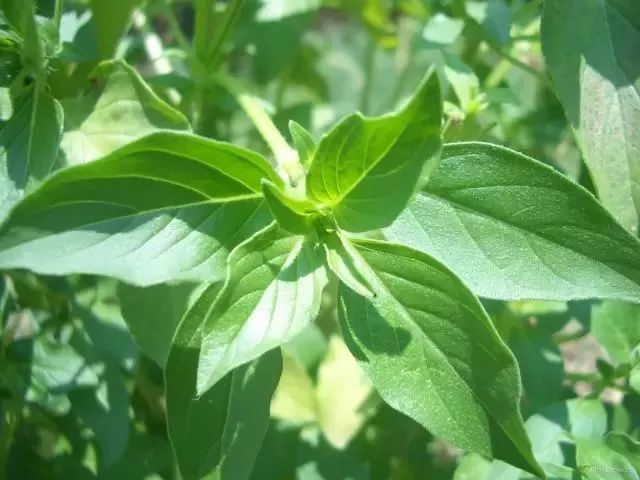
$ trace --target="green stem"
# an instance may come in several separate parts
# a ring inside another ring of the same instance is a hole
[[[57,34],[59,38],[59,33],[61,22],[61,16],[62,18],[64,0],[56,0],[55,5],[53,21],[54,20],[55,29],[57,33]]]
[[[195,27],[193,45],[196,56],[202,62],[206,60],[209,42],[209,35],[211,30],[213,15],[215,7],[215,0],[196,0],[195,5]]]
[[[289,145],[277,128],[270,117],[264,109],[262,105],[262,101],[257,97],[251,94],[245,89],[235,80],[225,75],[218,75],[217,80],[225,89],[231,93],[252,122],[274,155],[276,166],[281,174],[286,177],[285,180],[292,181],[299,178],[300,173],[304,171],[302,166],[299,162],[296,152]]]

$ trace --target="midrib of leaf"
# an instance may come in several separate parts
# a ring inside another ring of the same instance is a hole
[[[429,342],[431,346],[440,356],[470,393],[476,399],[477,403],[485,407],[486,411],[501,428],[507,438],[512,439],[511,435],[505,427],[502,421],[498,421],[492,410],[487,408],[485,402],[478,397],[469,383],[461,376],[456,368],[450,363],[445,353],[432,341],[427,332],[425,332],[419,322],[415,320],[408,309],[418,310],[440,319],[447,323],[447,319],[440,316],[434,313],[415,308],[404,306],[390,291],[383,279],[370,267],[379,280],[387,295],[392,298],[396,304],[404,311],[410,322],[416,326],[422,334],[423,339]],[[447,293],[431,284],[427,285],[418,283],[409,279],[403,278],[385,271],[381,271],[383,275],[386,275],[420,287],[425,287],[438,292],[448,299],[460,306],[474,317],[478,316],[469,306],[464,304],[457,298],[453,297]],[[524,458],[528,457],[528,453],[522,451],[518,442],[512,442],[516,446]],[[448,405],[443,400],[436,388],[434,391],[441,399],[441,403],[449,410]],[[518,363],[509,350],[505,348],[514,364]],[[518,376],[518,398],[521,394],[522,387]],[[484,313],[484,309],[478,301],[474,299],[480,311]],[[387,256],[403,258],[390,252],[384,252]],[[375,253],[379,253],[374,250],[369,249],[365,246],[359,245],[360,248],[369,250]],[[494,360],[496,359],[493,354],[483,348]],[[518,404],[516,406],[517,412],[520,413]],[[488,324],[489,328],[493,328],[489,322]],[[495,332],[499,342],[499,335]],[[368,315],[368,308],[365,313]]]
[[[24,185],[26,187],[29,177],[29,169],[31,161],[35,125],[38,108],[38,104],[39,90],[41,81],[39,76],[34,85],[34,93],[32,101],[33,103],[30,117],[29,132],[29,137],[27,143],[27,156],[25,168]]]
[[[163,153],[182,159],[191,161],[204,166],[219,173],[232,180],[243,185],[249,190],[261,194],[260,189],[255,189],[239,178],[232,176],[228,173],[222,170],[217,166],[205,162],[196,157],[190,156],[183,153],[167,149],[156,145],[149,148],[139,149],[127,150],[124,155],[156,152]],[[225,154],[233,157],[234,161],[245,164],[249,164],[250,167],[260,168],[265,174],[265,178],[271,178],[269,170],[265,169],[253,162],[235,152],[229,147],[233,146],[224,142],[216,142],[216,144],[223,147]],[[167,131],[165,132],[175,134],[173,131]],[[104,158],[110,158],[114,155],[110,155]],[[157,178],[149,176],[153,180]],[[127,148],[127,146],[122,148]]]
[[[540,231],[528,230],[512,222],[509,222],[501,218],[495,217],[488,213],[476,210],[471,207],[449,199],[429,191],[423,191],[421,194],[439,201],[442,203],[450,205],[456,209],[464,211],[469,214],[483,217],[493,222],[499,223],[519,231],[526,239],[526,235],[532,235],[541,239],[552,245],[560,247],[578,254],[590,262],[595,261],[584,253],[562,244],[546,236]],[[621,265],[611,262],[605,263],[597,261],[598,264],[603,266],[635,283],[637,281],[628,277],[626,274],[615,269],[610,266],[610,264],[628,267],[628,265]],[[594,235],[600,235],[596,232],[582,229],[581,227],[566,225],[554,225],[557,227],[567,227],[580,229]],[[485,256],[500,270],[505,270],[493,262],[489,256]],[[544,265],[551,271],[553,271],[550,266],[543,262]],[[619,244],[624,250],[629,247]],[[474,241],[482,252],[482,247]],[[611,221],[616,222],[611,216]],[[635,271],[640,273],[636,267]],[[608,236],[607,240],[612,240]],[[563,281],[567,281],[561,277]]]
[[[344,193],[340,191],[340,186],[337,179],[339,174],[337,159],[334,165],[335,168],[337,197],[325,205],[331,208],[336,206],[350,194],[362,181],[384,158],[397,143],[399,139],[404,133],[410,124],[415,115],[412,115],[410,120],[405,123],[396,136],[395,140],[389,144],[387,148],[373,161],[367,164],[366,160],[372,136],[375,135],[375,130],[368,135],[362,158],[362,164],[358,178],[348,186]],[[399,112],[379,117],[373,119],[376,123],[383,120],[398,119],[403,112]],[[344,144],[349,140],[349,135],[358,124],[354,124],[348,134],[336,157],[338,159],[344,148]],[[326,183],[324,174],[326,163],[322,166],[322,180],[325,187],[325,191],[329,193]],[[355,114],[366,125],[367,118],[359,113]],[[399,169],[406,165],[406,162],[402,162]]]

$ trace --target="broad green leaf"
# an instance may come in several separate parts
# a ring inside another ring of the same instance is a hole
[[[640,56],[636,54],[640,49],[640,9],[636,0],[545,0],[542,21],[542,45],[547,67],[592,177],[599,196],[604,204],[625,227],[633,231],[637,231],[640,206],[640,95]]]
[[[160,132],[134,142],[97,161],[63,170],[52,177],[17,206],[0,229],[0,268],[27,268],[39,273],[59,275],[80,272],[112,276],[136,285],[146,285],[174,280],[214,281],[224,278],[227,254],[237,245],[271,221],[261,198],[261,178],[271,178],[275,183],[279,181],[263,157],[231,145],[183,133]]]
[[[34,189],[52,170],[57,156],[62,132],[62,110],[58,102],[42,91],[36,85],[27,95],[23,103],[19,106],[0,132],[0,221],[6,216],[11,208],[25,193]]]
[[[309,132],[296,122],[290,120],[289,124],[289,128],[292,139],[298,154],[299,160],[305,169],[308,169],[311,164],[317,148],[317,144]]]
[[[626,457],[629,462],[633,465],[636,471],[640,472],[640,443],[623,433],[617,432],[609,432],[605,438],[605,442],[609,448],[610,448]]]
[[[564,367],[562,356],[557,344],[553,340],[550,334],[546,334],[535,329],[526,329],[518,332],[509,338],[509,345],[517,360],[520,369],[527,405],[530,409],[535,411],[540,407],[560,400],[563,393]]]
[[[134,9],[142,3],[142,0],[90,0],[90,4],[93,15],[92,19],[95,25],[99,53],[103,59],[108,59],[113,57],[121,38],[126,32],[130,25]]]
[[[640,344],[640,307],[622,302],[607,301],[593,307],[591,318],[591,332],[616,363],[622,363],[631,362],[633,349]]]
[[[65,132],[60,146],[65,154],[65,162],[70,165],[87,163],[110,153],[128,143],[161,129],[189,131],[190,127],[186,118],[179,112],[167,104],[156,95],[133,68],[121,61],[111,61],[100,64],[94,73],[96,83],[105,84],[100,92],[93,92],[82,98],[68,100],[63,103],[65,111]]]
[[[428,253],[449,266],[478,296],[502,299],[536,299],[561,300],[599,298],[640,301],[640,242],[619,225],[591,194],[552,169],[524,155],[503,147],[481,143],[448,144],[444,149],[440,165],[426,186],[409,207],[385,233],[388,238]]]
[[[270,401],[279,379],[282,364],[279,352],[274,349],[253,362],[234,370],[203,395],[197,397],[195,388],[202,335],[202,326],[212,305],[220,292],[221,284],[215,284],[207,287],[182,319],[172,343],[165,370],[165,378],[167,402],[168,430],[180,471],[185,480],[198,480],[217,468],[223,478],[244,479],[248,478],[268,427]]]
[[[306,190],[308,197],[322,207],[330,209],[338,225],[344,230],[357,232],[371,230],[389,225],[406,206],[417,189],[421,187],[437,162],[441,142],[440,135],[442,108],[438,78],[431,72],[422,82],[413,98],[399,112],[379,117],[365,117],[358,113],[347,117],[338,124],[320,140],[307,176]]]
[[[327,441],[336,448],[341,450],[345,448],[362,427],[371,413],[365,407],[365,403],[371,394],[373,389],[370,381],[356,361],[343,341],[337,336],[333,336],[329,341],[328,351],[318,370],[317,395],[318,423]]]
[[[320,309],[322,291],[327,283],[327,276],[323,262],[323,250],[301,236],[292,236],[272,225],[258,233],[235,249],[228,258],[229,269],[225,285],[218,299],[209,311],[205,322],[198,374],[197,392],[201,395],[234,368],[256,358],[260,355],[291,340],[316,318]]]
[[[576,462],[578,470],[582,473],[582,477],[586,480],[636,480],[640,479],[638,472],[630,461],[623,455],[610,448],[604,442],[584,439],[577,442],[576,455]]]
[[[464,449],[499,459],[536,474],[541,472],[533,456],[519,410],[520,380],[516,361],[499,336],[479,302],[457,277],[431,257],[403,246],[374,241],[359,241],[354,244],[370,267],[366,274],[376,296],[368,300],[341,284],[339,296],[339,315],[346,342],[384,400],[393,407],[417,421],[435,435],[446,439]]]
[[[175,330],[187,309],[189,298],[193,291],[193,286],[189,284],[169,285],[163,284],[142,288],[120,283],[118,287],[118,296],[123,317],[127,323],[128,327],[140,350],[156,362],[160,367],[164,367]]]
[[[305,200],[299,201],[291,197],[277,186],[267,180],[263,180],[262,186],[264,198],[269,209],[280,227],[289,232],[302,235],[314,232],[314,220],[319,217],[319,212],[315,210],[314,206]]]

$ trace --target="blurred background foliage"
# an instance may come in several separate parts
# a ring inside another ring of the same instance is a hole
[[[445,141],[484,140],[506,145],[542,160],[591,190],[591,183],[545,69],[540,44],[540,0],[75,0],[35,2],[36,22],[9,8],[6,0],[0,35],[0,121],[4,123],[31,101],[32,83],[46,82],[46,93],[61,102],[65,116],[58,166],[88,162],[139,136],[160,128],[181,129],[247,146],[268,155],[274,147],[267,114],[281,133],[292,118],[318,137],[337,119],[356,110],[375,115],[394,108],[411,92],[428,68],[434,65],[443,85]],[[79,276],[49,278],[15,271],[3,273],[0,284],[1,337],[0,350],[0,470],[10,479],[178,479],[166,433],[162,369],[173,330],[192,297],[194,285],[161,285],[141,290],[109,279]],[[461,452],[382,403],[340,339],[335,312],[335,287],[327,288],[321,318],[284,349],[284,371],[272,404],[272,422],[252,476],[254,480],[415,479],[489,480],[527,478],[515,468]],[[640,469],[640,308],[618,302],[486,302],[485,307],[520,364],[524,391],[522,408],[538,460],[556,466],[557,478],[576,478],[567,468],[594,462],[576,457],[576,444],[586,445],[591,457],[617,465],[622,452]],[[99,63],[114,58],[125,62]]]

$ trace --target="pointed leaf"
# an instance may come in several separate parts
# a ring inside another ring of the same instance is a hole
[[[355,252],[353,247],[348,240],[339,232],[328,234],[322,239],[322,245],[326,252],[327,264],[336,276],[351,289],[362,296],[369,297],[374,297],[372,289],[364,273],[368,268],[362,259],[360,255]]]
[[[640,302],[640,242],[619,225],[591,194],[551,168],[524,155],[503,147],[481,143],[460,143],[445,146],[440,165],[426,186],[409,207],[385,233],[388,238],[421,250],[444,262],[480,296],[503,299],[534,299],[563,300],[593,298],[607,298]]]
[[[309,132],[303,127],[295,121],[289,121],[289,128],[293,142],[297,151],[300,162],[306,170],[308,169],[311,164],[317,148],[317,144]]]
[[[640,206],[640,96],[640,24],[640,9],[636,0],[545,0],[541,28],[542,44],[546,65],[590,171],[599,196],[604,204],[626,228],[637,231]]]
[[[64,170],[52,177],[17,206],[0,230],[0,268],[27,268],[40,273],[59,275],[80,272],[114,276],[132,284],[145,285],[178,279],[211,281],[224,278],[227,253],[271,220],[261,198],[261,178],[279,181],[265,159],[254,153],[226,144],[183,133],[160,132],[136,141],[100,160]]]
[[[501,339],[479,302],[457,277],[436,261],[426,255],[402,246],[374,241],[359,241],[354,244],[370,267],[368,278],[377,296],[368,300],[341,284],[339,295],[339,316],[347,344],[385,401],[393,407],[417,421],[435,435],[443,437],[461,448],[499,459],[535,474],[540,474],[541,470],[533,456],[519,410],[520,380],[516,360]]]
[[[21,198],[25,191],[30,191],[48,175],[53,168],[58,152],[62,130],[62,110],[58,102],[46,93],[39,91],[37,84],[0,131],[0,221],[6,216],[13,205]]]
[[[236,369],[202,396],[197,397],[195,390],[202,326],[208,312],[219,292],[222,284],[218,283],[207,287],[183,318],[176,332],[169,354],[165,371],[168,425],[169,434],[182,477],[186,480],[199,480],[214,469],[223,472],[223,478],[244,479],[248,478],[268,427],[270,400],[279,379],[282,364],[279,352],[274,350],[251,363]]]
[[[442,110],[438,80],[436,74],[430,73],[418,88],[414,97],[398,112],[380,117],[367,117],[357,114],[345,118],[321,139],[308,173],[306,187],[308,197],[323,207],[330,208],[338,224],[342,229],[355,232],[371,230],[389,225],[405,207],[417,189],[421,187],[428,174],[435,166],[440,148],[440,133]]]
[[[327,277],[323,261],[322,250],[301,236],[292,236],[271,225],[235,249],[229,257],[229,273],[220,297],[208,314],[203,333],[203,340],[198,371],[198,393],[202,394],[234,368],[254,359],[263,353],[292,339],[308,324],[315,319],[319,312],[322,292],[327,282]]]
[[[191,130],[187,119],[157,96],[134,69],[122,61],[111,61],[100,64],[94,73],[96,82],[105,83],[100,93],[92,93],[83,98],[68,100],[63,103],[65,111],[65,131],[61,146],[66,156],[65,162],[70,165],[86,163],[106,155],[128,143],[161,129],[180,130]]]

